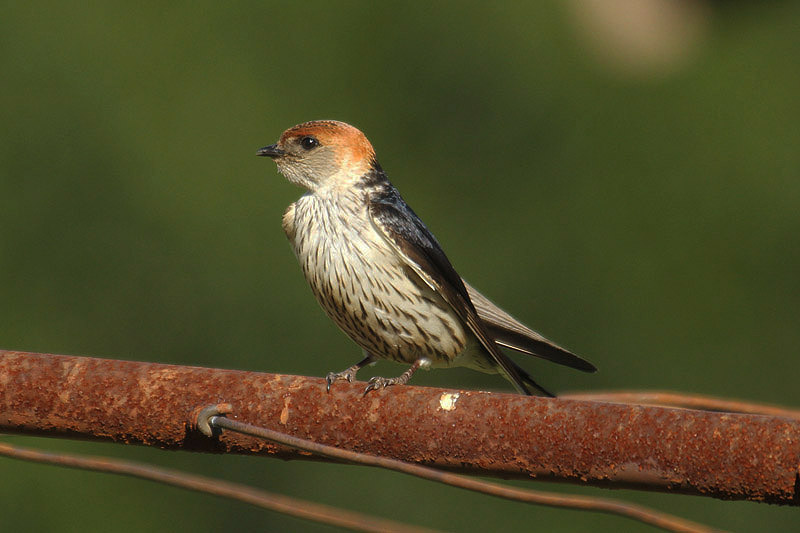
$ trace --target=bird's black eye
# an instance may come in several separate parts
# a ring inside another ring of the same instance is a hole
[[[300,139],[300,144],[304,150],[311,150],[319,145],[319,141],[315,137],[311,136],[307,136]]]

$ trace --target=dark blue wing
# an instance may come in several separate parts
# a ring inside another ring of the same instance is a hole
[[[500,372],[523,394],[531,394],[525,383],[532,384],[548,395],[552,395],[540,387],[520,368],[502,352],[487,331],[478,315],[462,280],[446,256],[438,242],[425,225],[404,201],[395,188],[387,184],[379,189],[368,194],[369,213],[375,226],[390,244],[422,280],[443,298],[478,339],[491,358],[497,365]]]

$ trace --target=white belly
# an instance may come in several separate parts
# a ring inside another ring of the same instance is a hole
[[[447,303],[432,290],[407,266],[372,225],[365,205],[339,197],[336,205],[345,207],[333,211],[330,201],[308,193],[291,206],[284,217],[284,227],[308,282],[317,299],[330,318],[362,348],[374,356],[410,363],[424,356],[437,366],[467,363],[456,359],[473,340]]]

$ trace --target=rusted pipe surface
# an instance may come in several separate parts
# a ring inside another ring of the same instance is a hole
[[[233,418],[329,445],[475,474],[560,480],[605,486],[643,488],[792,505],[798,505],[798,466],[800,462],[800,422],[780,417],[713,413],[701,411],[405,386],[362,394],[364,385],[339,382],[326,394],[325,379],[92,358],[0,351],[0,431],[52,436],[99,439],[184,450],[276,455],[285,458],[308,458],[304,454],[230,432],[211,440],[190,429],[188,424],[195,409],[222,402],[233,404]]]

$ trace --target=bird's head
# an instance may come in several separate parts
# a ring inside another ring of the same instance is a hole
[[[278,169],[288,180],[312,191],[329,186],[347,186],[369,171],[375,160],[375,151],[363,133],[353,126],[342,122],[327,120],[320,120],[299,124],[285,131],[276,144],[264,147],[257,151],[258,156],[270,157],[276,162]]]

